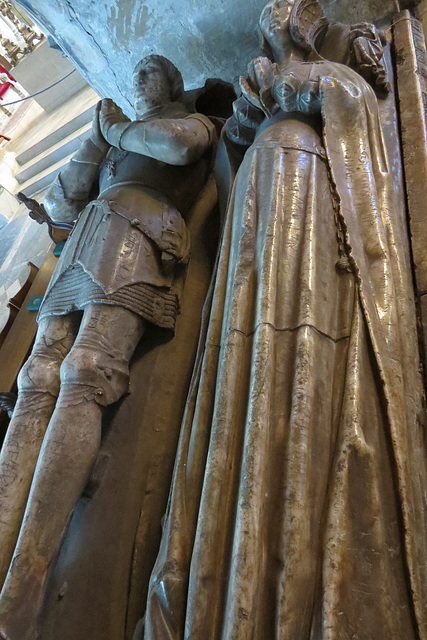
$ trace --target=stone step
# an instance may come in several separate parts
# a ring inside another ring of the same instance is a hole
[[[92,121],[93,112],[95,105],[93,104],[80,113],[76,115],[71,119],[67,121],[52,132],[28,147],[16,157],[17,163],[22,166],[26,164],[54,146]]]
[[[21,168],[15,176],[19,183],[24,183],[50,167],[65,157],[76,152],[84,140],[89,136],[91,129],[91,122],[88,122],[82,127],[54,145],[25,164]]]
[[[25,182],[19,185],[15,192],[21,191],[28,197],[33,197],[42,190],[48,188],[62,168],[66,165],[74,154],[74,152],[66,156]]]

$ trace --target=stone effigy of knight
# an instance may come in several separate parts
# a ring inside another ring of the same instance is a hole
[[[62,253],[38,314],[39,327],[33,351],[19,375],[19,397],[0,458],[0,582],[4,585],[0,599],[0,632],[6,637],[32,638],[49,574],[77,499],[85,486],[100,445],[102,409],[122,397],[128,389],[129,360],[150,323],[173,334],[180,305],[178,285],[190,255],[190,236],[183,219],[194,203],[212,168],[212,147],[216,133],[211,120],[200,114],[190,114],[182,102],[184,87],[181,75],[171,61],[153,54],[139,62],[133,73],[134,106],[138,120],[130,121],[112,101],[104,98],[97,106],[90,135],[49,189],[43,204],[53,220],[76,222]]]

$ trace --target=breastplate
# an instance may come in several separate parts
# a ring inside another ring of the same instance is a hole
[[[127,183],[147,187],[162,194],[184,215],[190,209],[206,180],[210,162],[209,153],[196,162],[185,166],[175,166],[132,152],[123,152],[113,147],[101,167],[100,174],[100,195],[112,187]]]

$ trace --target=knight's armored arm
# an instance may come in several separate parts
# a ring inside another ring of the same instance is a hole
[[[211,144],[210,133],[205,125],[199,120],[192,118],[176,119],[153,120],[146,122],[133,122],[127,125],[120,137],[120,149],[131,151],[174,165],[186,165],[194,162],[204,154]]]
[[[88,201],[90,192],[96,179],[98,178],[100,165],[104,159],[110,146],[102,137],[98,125],[99,106],[96,108],[91,135],[81,146],[65,168],[58,175],[46,194],[43,203],[46,210],[53,220],[71,222],[75,220]]]
[[[117,121],[118,107],[108,100],[104,100],[101,110],[100,117],[101,132],[106,140],[112,145],[122,150],[134,152],[173,165],[186,165],[194,162],[203,155],[211,145],[215,128],[208,118],[200,114],[192,114],[184,118],[160,119],[155,118],[147,121]]]

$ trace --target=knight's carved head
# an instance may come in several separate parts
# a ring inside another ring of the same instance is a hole
[[[134,69],[132,78],[134,101],[134,108],[137,116],[143,115],[150,108],[176,101],[180,101],[184,92],[184,86],[181,74],[177,68],[165,57],[158,55],[152,54],[139,61]]]

